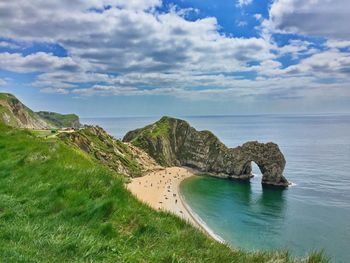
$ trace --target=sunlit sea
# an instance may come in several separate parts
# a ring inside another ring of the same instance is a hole
[[[250,140],[257,140],[263,142],[273,141],[279,145],[287,161],[284,175],[294,185],[285,191],[268,188],[262,188],[259,168],[254,164],[253,169],[254,177],[249,184],[203,176],[188,179],[181,184],[182,195],[195,214],[203,220],[208,227],[230,245],[248,250],[268,249],[288,249],[294,256],[303,257],[310,251],[323,250],[332,258],[332,262],[350,262],[350,116],[329,115],[323,116],[307,115],[257,115],[255,116],[222,116],[180,117],[189,121],[191,125],[200,130],[210,130],[229,147],[234,147]],[[142,127],[159,119],[158,117],[146,117],[142,118],[84,118],[81,122],[100,125],[117,138],[122,138],[128,130]]]

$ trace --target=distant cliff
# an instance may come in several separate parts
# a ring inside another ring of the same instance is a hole
[[[53,124],[55,126],[61,128],[79,128],[82,126],[81,124],[78,116],[74,114],[61,114],[53,112],[41,111],[37,112],[36,112],[40,117],[44,119],[48,122]]]
[[[125,143],[112,137],[103,129],[97,126],[86,126],[82,129],[74,132],[66,132],[58,134],[58,137],[67,143],[76,146],[103,164],[111,168],[117,172],[132,177],[136,177],[141,176],[150,171],[161,169],[162,167],[158,165],[156,161],[141,149],[128,143]]]
[[[99,127],[91,126],[86,126],[82,129],[74,131],[69,130],[67,131],[62,130],[57,133],[57,137],[66,143],[78,147],[95,159],[119,173],[123,174],[130,177],[134,177],[141,176],[150,171],[157,170],[162,168],[158,163],[143,150],[129,143],[125,143],[110,136],[106,131]],[[70,114],[65,115],[52,112],[34,112],[23,104],[13,95],[6,93],[0,93],[0,121],[9,126],[17,128],[42,129],[61,128],[81,128],[78,115]]]
[[[124,137],[123,141],[131,143],[143,149],[160,164],[166,166],[171,166],[175,165],[192,167],[204,172],[207,172],[226,177],[247,180],[252,177],[251,170],[251,162],[254,161],[259,167],[263,175],[262,183],[268,185],[283,186],[287,186],[289,183],[283,175],[283,171],[285,166],[285,160],[277,144],[271,143],[247,142],[241,146],[234,148],[228,148],[213,134],[209,131],[198,131],[189,125],[186,121],[168,117],[163,117],[157,122],[140,129],[128,132]]]
[[[53,127],[54,125],[43,119],[38,115],[19,101],[16,97],[11,94],[5,93],[0,93],[0,120],[7,125],[18,128],[43,129],[47,129]]]
[[[80,128],[81,126],[78,115],[72,114],[61,114],[53,112],[39,111],[41,112],[35,112],[30,109],[18,100],[14,95],[7,93],[0,93],[0,120],[9,126],[17,128],[41,129],[60,128]]]

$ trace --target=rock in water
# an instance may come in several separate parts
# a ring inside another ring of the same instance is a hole
[[[261,184],[287,187],[289,183],[283,175],[283,171],[285,166],[285,159],[277,144],[271,142],[267,143],[260,143],[256,141],[248,142],[236,148],[227,148],[211,131],[198,131],[189,125],[186,121],[168,117],[162,117],[159,121],[143,128],[128,132],[125,136],[123,140],[143,149],[160,164],[164,166],[189,166],[204,172],[210,173],[218,176],[245,180],[249,180],[252,176],[251,162],[254,161],[259,167],[263,175]]]

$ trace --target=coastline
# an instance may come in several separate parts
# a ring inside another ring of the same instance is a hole
[[[134,196],[154,209],[157,210],[167,211],[176,215],[188,222],[212,238],[221,243],[224,243],[224,240],[213,232],[198,215],[193,212],[181,194],[180,187],[181,182],[190,177],[197,176],[195,171],[189,168],[183,167],[169,167],[163,169],[147,173],[145,176],[131,179],[131,182],[126,187]]]
[[[187,212],[192,218],[195,223],[196,223],[196,227],[200,227],[202,231],[206,233],[207,235],[211,237],[217,241],[221,243],[225,243],[225,240],[218,235],[201,219],[190,207],[181,193],[180,189],[179,192],[180,199],[183,205]],[[183,180],[182,180],[180,184],[181,184]]]

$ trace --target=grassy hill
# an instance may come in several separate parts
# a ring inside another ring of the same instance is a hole
[[[248,253],[241,251],[234,251],[227,247],[212,240],[190,225],[169,213],[158,212],[139,202],[123,187],[125,178],[100,164],[78,148],[67,145],[58,139],[45,139],[35,136],[29,131],[10,128],[0,123],[0,262],[178,262],[278,262],[294,262],[287,253]],[[314,254],[303,262],[323,262],[318,254]]]
[[[42,118],[34,112],[19,101],[16,97],[11,94],[7,93],[0,93],[0,121],[10,126],[20,128],[43,129],[51,128],[53,125]]]
[[[100,127],[96,126],[85,126],[84,128],[73,132],[58,134],[58,137],[66,143],[77,147],[105,165],[117,172],[126,176],[135,177],[141,176],[148,172],[161,169],[162,167],[157,164],[155,160],[150,157],[146,152],[130,144],[125,143],[113,137]]]
[[[76,128],[80,128],[81,126],[78,115],[73,114],[61,114],[53,112],[39,111],[41,112],[35,112],[30,109],[17,99],[14,95],[7,93],[0,93],[0,120],[10,126],[20,128],[42,129],[57,128],[64,128],[69,127]]]
[[[75,114],[61,114],[53,112],[41,111],[35,113],[40,116],[40,117],[51,123],[55,126],[61,128],[68,128],[66,127],[79,128],[81,125],[79,119],[79,117]]]

